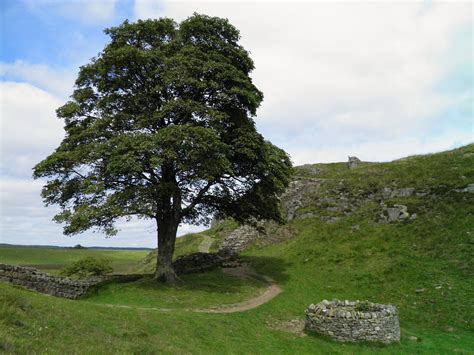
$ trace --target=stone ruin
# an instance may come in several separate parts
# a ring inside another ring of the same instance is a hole
[[[312,304],[305,310],[305,320],[306,329],[312,330],[320,334],[342,342],[375,341],[386,343],[396,342],[400,340],[400,331],[397,310],[394,306],[373,303],[369,302],[349,301],[342,301],[336,300],[330,301],[324,300],[316,305]]]
[[[360,159],[355,156],[348,156],[348,160],[347,164],[349,169],[352,169],[357,167],[361,161]]]
[[[233,260],[234,256],[229,254],[215,253],[207,253],[199,252],[179,257],[173,262],[173,266],[177,274],[185,274],[197,272],[201,272],[213,269],[226,263]]]
[[[73,280],[61,277],[53,276],[41,272],[34,268],[3,264],[0,263],[0,280],[14,284],[23,286],[29,289],[54,296],[72,299],[75,299],[85,294],[89,289],[91,287],[105,280],[101,278],[85,280]]]
[[[230,265],[238,264],[237,258],[237,254],[248,247],[259,237],[259,233],[257,229],[248,225],[241,225],[224,238],[217,253],[211,253],[199,252],[179,257],[173,262],[173,266],[177,274],[183,274],[206,271],[218,267],[226,267]]]
[[[246,225],[242,225],[233,231],[224,239],[219,248],[218,253],[224,255],[233,255],[238,253],[244,250],[248,247],[258,238],[259,234],[258,230],[252,226]]]

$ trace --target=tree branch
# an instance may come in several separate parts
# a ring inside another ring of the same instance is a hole
[[[205,194],[210,188],[210,187],[218,181],[216,178],[215,180],[209,181],[206,185],[197,195],[194,199],[187,207],[182,210],[182,216],[186,216],[201,200],[202,198]]]
[[[70,169],[71,171],[79,176],[84,179],[86,179],[86,176],[83,175],[74,169]]]

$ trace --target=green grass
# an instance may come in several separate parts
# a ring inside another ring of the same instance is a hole
[[[172,287],[157,283],[150,277],[131,283],[109,283],[99,288],[83,300],[88,302],[104,304],[127,305],[142,307],[163,308],[170,308],[175,310],[193,308],[206,308],[236,303],[255,296],[266,285],[256,280],[249,280],[243,281],[237,278],[223,274],[220,270],[191,275],[182,275],[184,284],[178,287]]]
[[[110,261],[115,273],[126,273],[147,255],[149,252],[145,250],[126,250],[94,249],[53,248],[47,247],[33,247],[11,246],[0,246],[0,262],[9,264],[34,267],[42,271],[52,274],[58,274],[61,269],[66,265],[88,256],[92,256],[100,258],[108,258]]]
[[[392,202],[402,203],[417,211],[418,219],[395,224],[381,224],[376,222],[378,203],[366,201],[356,213],[333,223],[325,223],[316,219],[294,221],[289,227],[294,236],[271,246],[255,247],[244,253],[244,258],[253,264],[258,271],[275,279],[284,291],[270,302],[252,310],[231,314],[211,314],[193,313],[190,309],[238,301],[258,292],[259,284],[243,284],[216,271],[185,276],[185,287],[175,288],[154,285],[147,280],[125,284],[108,284],[88,298],[74,301],[50,297],[0,283],[0,350],[19,353],[153,353],[312,354],[316,353],[353,354],[472,354],[474,347],[473,321],[474,231],[474,195],[450,191],[474,182],[474,144],[461,149],[436,155],[415,157],[384,164],[365,164],[352,171],[341,165],[321,165],[327,193],[342,180],[349,191],[366,193],[385,186],[428,188],[437,193],[435,197],[398,198]],[[311,334],[303,336],[274,328],[275,323],[302,317],[305,307],[326,298],[355,299],[394,304],[398,308],[402,334],[401,343],[387,346],[375,344],[342,344]],[[180,242],[193,249],[198,240],[191,237]],[[140,308],[111,308],[103,303],[130,306]],[[215,228],[209,232],[212,237],[222,238]],[[173,309],[168,311],[146,310],[146,307]],[[409,340],[410,335],[417,337],[418,341]]]

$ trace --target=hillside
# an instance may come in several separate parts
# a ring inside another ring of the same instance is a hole
[[[266,304],[246,312],[226,314],[194,313],[195,308],[238,302],[261,292],[262,286],[256,280],[242,281],[223,274],[219,270],[184,276],[186,285],[179,289],[155,285],[148,281],[107,286],[85,300],[73,301],[48,297],[0,283],[0,337],[4,351],[22,352],[29,351],[58,353],[70,350],[84,352],[244,353],[423,353],[429,354],[471,353],[474,348],[473,323],[474,229],[474,144],[448,152],[407,158],[388,163],[362,163],[350,170],[345,163],[307,165],[295,168],[295,179],[282,200],[284,211],[289,221],[287,225],[264,224],[263,232],[241,256],[260,273],[274,279],[283,292]],[[396,345],[340,344],[302,331],[303,311],[309,304],[332,298],[366,300],[392,304],[398,307],[403,340]],[[211,250],[216,250],[219,244],[237,225],[227,220],[202,233],[180,239],[178,254],[182,255],[198,250],[206,235],[213,240]],[[141,271],[153,270],[153,253],[136,268]]]

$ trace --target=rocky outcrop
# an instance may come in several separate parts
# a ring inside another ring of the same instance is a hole
[[[455,189],[454,191],[458,192],[467,193],[474,193],[474,184],[470,184],[464,188],[460,189]]]
[[[412,196],[415,192],[415,188],[410,187],[406,188],[396,188],[384,187],[381,192],[381,196],[384,198],[406,197]]]
[[[391,305],[378,304],[369,302],[349,301],[339,301],[337,300],[331,301],[324,300],[316,305],[312,304],[305,310],[306,328],[339,341],[347,342],[370,341],[376,341],[386,343],[396,342],[400,340],[400,330],[398,317],[396,308]]]
[[[391,207],[388,207],[382,204],[382,212],[380,216],[381,218],[380,222],[387,222],[391,223],[394,222],[398,222],[409,219],[416,219],[418,214],[414,213],[410,214],[408,211],[408,207],[404,205],[396,204]]]
[[[29,289],[54,296],[66,298],[75,299],[85,294],[89,289],[91,287],[103,281],[104,279],[100,278],[83,281],[84,280],[73,280],[65,278],[48,275],[33,268],[4,264],[0,264],[0,280],[14,284],[23,286]]]
[[[322,179],[296,179],[291,182],[286,190],[282,195],[280,199],[283,209],[286,213],[286,218],[288,222],[296,218],[296,211],[301,207],[306,205],[312,201],[311,194],[319,189],[323,181]]]
[[[384,223],[388,222],[393,223],[415,218],[418,216],[406,206],[401,204],[390,204],[394,198],[422,197],[433,198],[434,192],[427,190],[418,190],[412,187],[384,187],[373,191],[355,190],[347,187],[343,179],[336,184],[331,180],[300,177],[291,182],[287,190],[281,197],[283,212],[287,220],[317,218],[328,223],[332,223],[357,211],[360,207],[368,202],[377,202],[380,206],[379,212],[373,216],[375,220]]]
[[[347,164],[349,169],[353,169],[357,167],[361,161],[360,159],[355,156],[350,156],[349,155]]]

